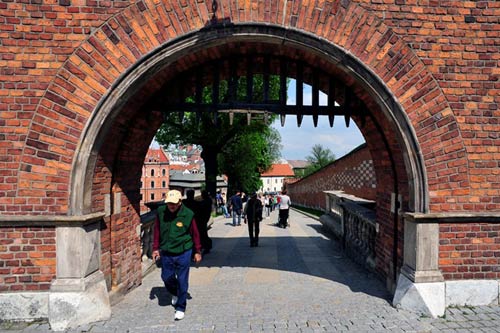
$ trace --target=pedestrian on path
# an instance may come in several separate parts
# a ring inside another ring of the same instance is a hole
[[[211,251],[212,247],[212,241],[208,234],[208,224],[211,218],[212,210],[213,203],[208,191],[204,190],[201,193],[201,200],[199,203],[199,212],[196,220],[200,236],[200,239],[203,251],[203,254],[207,254]],[[197,219],[199,215],[199,220]]]
[[[279,219],[278,226],[282,228],[286,228],[288,224],[289,208],[291,204],[291,202],[290,198],[287,194],[287,190],[283,190],[282,193],[279,198]]]
[[[228,212],[224,198],[223,193],[221,195],[221,191],[219,190],[216,195],[216,201],[218,210],[219,210],[224,214],[225,218],[229,218],[230,216],[230,214]]]
[[[200,238],[193,212],[181,203],[182,194],[176,190],[172,190],[168,192],[165,201],[167,206],[159,206],[154,228],[153,257],[154,260],[161,260],[161,277],[167,290],[172,296],[172,304],[175,308],[174,320],[183,320],[187,303],[188,286],[190,265],[192,256],[196,264],[202,260]]]
[[[208,235],[208,223],[210,219],[212,210],[212,201],[207,191],[203,190],[201,194],[201,200],[195,200],[195,191],[192,189],[188,189],[186,192],[186,199],[182,200],[183,205],[191,210],[194,214],[194,218],[196,222],[198,231],[200,236],[200,241],[202,245],[203,254],[209,253],[212,247],[212,241]]]
[[[240,226],[241,224],[241,216],[242,212],[243,204],[240,191],[237,191],[231,198],[230,202],[231,206],[231,210],[233,219],[233,226],[237,226],[236,225]]]
[[[262,220],[262,204],[260,199],[258,198],[256,193],[253,193],[245,206],[244,213],[244,223],[248,224],[248,228],[250,241],[250,247],[257,247],[258,243],[260,230],[259,225]]]

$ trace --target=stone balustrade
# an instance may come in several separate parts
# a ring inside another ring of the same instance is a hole
[[[327,214],[321,216],[320,221],[338,237],[342,240],[342,243],[347,254],[355,260],[371,269],[375,268],[375,260],[376,256],[375,247],[376,238],[378,231],[374,207],[374,201],[368,200],[344,193],[343,191],[325,191],[326,198]]]

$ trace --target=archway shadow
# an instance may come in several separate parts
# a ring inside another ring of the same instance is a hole
[[[340,242],[325,228],[320,225],[310,224],[305,224],[306,227],[314,229],[317,234],[324,235],[298,237],[284,234],[272,237],[261,236],[259,242],[259,248],[250,247],[248,237],[227,238],[223,237],[211,237],[213,242],[213,248],[209,254],[204,257],[202,262],[197,266],[193,263],[192,268],[199,267],[209,268],[238,267],[265,269],[304,274],[336,282],[345,285],[354,293],[362,293],[385,300],[390,303],[392,299],[392,295],[386,288],[380,277],[349,258],[343,250]],[[171,298],[163,287],[153,287],[150,296],[158,298],[160,305],[169,305]],[[265,227],[274,227],[274,221],[268,221]],[[268,260],[277,253],[277,260]],[[227,223],[219,225],[222,228],[226,228]],[[246,224],[241,226],[246,229]]]
[[[163,307],[166,306],[171,306],[172,298],[172,294],[171,296],[169,292],[167,292],[166,288],[162,286],[163,287],[155,287],[151,288],[149,298],[151,300],[157,299],[158,301],[158,305]],[[192,298],[188,291],[188,300]]]

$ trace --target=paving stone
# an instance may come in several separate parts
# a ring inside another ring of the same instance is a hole
[[[209,233],[214,242],[214,249],[205,257],[199,268],[191,270],[188,305],[185,319],[178,322],[173,320],[174,310],[169,303],[169,296],[164,289],[159,270],[155,270],[143,279],[142,285],[130,292],[117,304],[112,307],[112,316],[110,320],[91,324],[69,330],[67,333],[98,333],[227,332],[438,332],[500,332],[500,308],[496,306],[474,307],[456,307],[448,309],[444,318],[428,318],[400,309],[395,309],[390,305],[392,296],[386,289],[383,282],[350,260],[342,253],[340,244],[321,233],[321,223],[292,210],[293,228],[279,229],[266,220],[262,223],[259,248],[249,248],[246,228],[234,228],[216,220]],[[48,324],[36,324],[29,326],[8,327],[6,323],[0,323],[0,329],[9,333],[51,332]]]

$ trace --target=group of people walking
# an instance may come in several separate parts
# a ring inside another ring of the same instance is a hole
[[[165,205],[158,208],[154,228],[153,253],[153,260],[157,261],[161,269],[161,277],[167,290],[171,296],[171,303],[175,309],[174,320],[180,320],[184,318],[187,303],[189,272],[192,260],[197,264],[202,261],[202,255],[208,254],[212,248],[212,241],[208,235],[208,223],[211,216],[213,203],[208,191],[202,191],[200,200],[194,200],[194,190],[186,190],[186,197],[183,201],[181,191],[171,190],[166,194]],[[266,206],[266,213],[269,217],[267,209],[270,205],[270,201],[254,192],[247,201],[242,192],[238,191],[230,198],[229,207],[233,219],[232,223],[234,227],[241,225],[241,219],[247,225],[251,247],[257,247],[259,242],[260,223],[263,219],[263,210]],[[279,218],[277,226],[285,229],[288,224],[288,214],[291,200],[284,190],[277,200],[279,207]],[[215,197],[217,208],[221,202],[226,209],[222,211],[225,217],[231,217],[219,191]]]
[[[273,201],[273,196],[261,196],[256,193],[252,193],[248,202],[242,197],[242,192],[238,191],[230,199],[230,209],[232,213],[232,222],[233,226],[240,226],[242,218],[248,226],[250,242],[250,246],[254,247],[258,246],[258,237],[260,229],[259,223],[263,218],[263,214],[264,206],[266,209],[266,215],[270,217],[270,213],[274,209],[276,205]],[[279,208],[279,217],[276,225],[281,228],[286,228],[288,225],[289,210],[291,203],[290,197],[287,195],[287,191],[283,190],[281,195],[275,197],[277,205]]]

